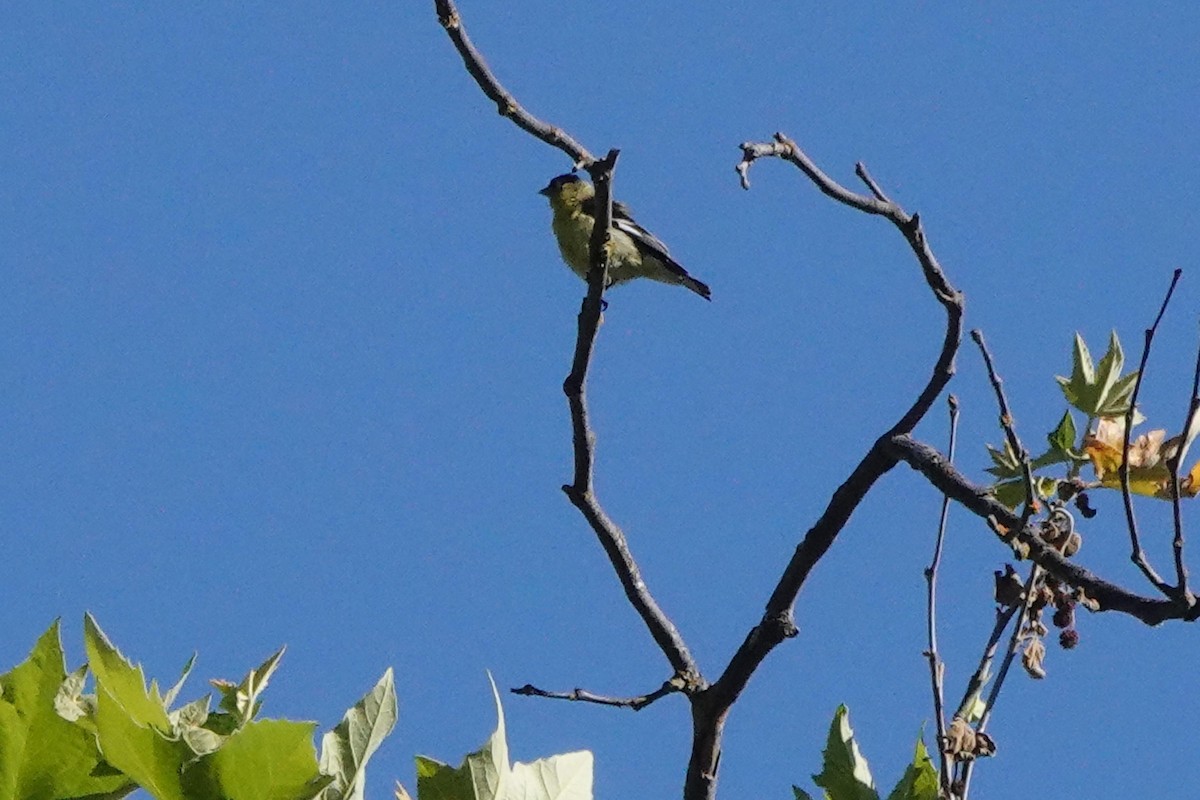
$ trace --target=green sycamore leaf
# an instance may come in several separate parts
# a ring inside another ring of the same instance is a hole
[[[1087,397],[1090,389],[1095,383],[1095,372],[1093,362],[1089,351],[1081,335],[1077,332],[1074,339],[1074,346],[1072,356],[1072,372],[1069,379],[1061,376],[1055,376],[1069,404],[1087,412],[1082,405],[1087,403]]]
[[[593,758],[589,751],[581,751],[563,754],[525,764],[518,762],[509,767],[503,710],[497,689],[489,673],[498,716],[497,729],[480,750],[468,755],[460,767],[456,768],[426,757],[417,757],[417,800],[591,800]]]
[[[173,725],[173,731],[177,733],[188,728],[201,727],[206,721],[209,713],[209,709],[211,697],[206,695],[167,713]]]
[[[1074,343],[1072,373],[1070,378],[1056,376],[1065,397],[1070,405],[1091,417],[1118,417],[1124,415],[1128,410],[1138,373],[1135,371],[1123,376],[1124,356],[1117,334],[1114,330],[1110,336],[1108,349],[1098,366],[1094,366],[1090,353],[1081,335],[1076,333]]]
[[[230,733],[251,721],[259,711],[261,705],[260,698],[286,649],[284,645],[256,668],[250,671],[240,683],[236,684],[223,680],[214,680],[210,683],[221,693],[219,708],[225,713],[214,714],[211,727],[219,733]]]
[[[799,787],[794,785],[793,786],[794,800],[813,800],[812,796]]]
[[[1128,410],[1139,373],[1135,371],[1124,376],[1115,383],[1109,393],[1108,402],[1101,409],[1101,416],[1123,416]],[[1135,412],[1135,426],[1145,420],[1139,412]]]
[[[94,736],[88,730],[65,719],[56,712],[56,702],[62,685],[73,677],[67,675],[57,620],[38,640],[26,661],[0,677],[0,797],[28,800],[54,800],[71,797],[87,797],[91,800],[115,800],[128,794],[136,788],[125,776],[108,773],[100,769],[101,759]]]
[[[1024,478],[1016,478],[1011,480],[1001,481],[991,486],[989,490],[996,500],[1010,509],[1015,509],[1026,502],[1026,492]],[[1058,479],[1042,476],[1035,476],[1033,483],[1035,499],[1040,498],[1046,500],[1057,496],[1060,483]]]
[[[227,737],[207,727],[210,714],[210,696],[206,695],[168,713],[173,725],[174,735],[184,740],[192,751],[198,756],[205,755],[219,749]]]
[[[1020,460],[1006,441],[1002,451],[989,445],[987,449],[994,466],[985,470],[1000,479],[989,489],[997,500],[1013,510],[1025,500],[1024,480]],[[1088,461],[1087,457],[1075,450],[1077,431],[1073,417],[1068,409],[1064,414],[1056,428],[1047,435],[1048,450],[1030,461],[1030,470],[1035,472],[1060,463],[1076,464]],[[1057,479],[1035,475],[1035,494],[1045,499],[1056,496],[1059,484]]]
[[[1132,398],[1134,386],[1138,376],[1136,372],[1122,378],[1114,387],[1099,410],[1099,416],[1119,418],[1125,416],[1129,409]],[[1146,418],[1141,412],[1135,409],[1134,414],[1134,426],[1140,425]]]
[[[148,691],[142,670],[123,658],[90,615],[85,618],[85,643],[98,688],[91,721],[103,760],[121,772],[157,800],[311,800],[333,779],[320,774],[312,739],[316,724],[281,720],[249,721],[243,715],[252,714],[283,650],[276,653],[237,686],[231,685],[226,697],[240,724],[226,737],[204,727],[209,720],[207,695],[170,713],[153,680]],[[168,692],[168,697],[177,697],[183,679]],[[194,655],[183,669],[185,679],[194,663]]]
[[[319,794],[334,778],[320,774],[313,739],[316,723],[270,719],[251,721],[229,736],[218,749],[184,766],[181,780],[190,800],[208,799],[235,800],[309,800]]]
[[[210,714],[208,695],[171,711],[155,680],[147,687],[142,668],[128,661],[110,641],[90,614],[83,621],[89,665],[67,675],[56,622],[39,640],[28,660],[0,679],[0,797],[27,800],[118,800],[139,788],[156,800],[314,800],[337,779],[343,784],[324,797],[328,800],[362,800],[363,767],[396,722],[396,703],[392,672],[388,670],[370,693],[348,712],[342,723],[324,739],[335,775],[323,775],[312,740],[317,723],[251,719],[261,704],[260,697],[283,652],[275,653],[237,685],[217,681],[224,690],[225,713]],[[550,785],[557,772],[543,769],[554,760],[511,768],[513,797],[590,799],[590,753],[588,757],[587,795],[531,791],[521,769],[542,768],[541,784]],[[167,698],[175,699],[195,662],[194,654],[184,667],[182,678],[167,692]],[[210,728],[214,716],[239,723],[225,735]],[[96,695],[83,694],[88,667],[95,675]]]
[[[127,708],[97,679],[97,707],[95,717],[98,744],[105,761],[126,775],[157,800],[188,800],[180,781],[181,768],[195,756],[189,747],[181,740],[170,738],[154,727],[140,722],[130,714]]]
[[[1102,358],[1096,371],[1095,382],[1101,396],[1108,397],[1119,379],[1124,365],[1124,354],[1115,330],[1110,332],[1110,339],[1108,349]]]
[[[174,703],[186,680],[190,674],[197,658],[197,654],[193,653],[182,669],[181,676],[176,683],[166,694],[163,698],[164,705],[168,708]]]
[[[1023,478],[1016,478],[996,483],[988,489],[998,502],[1010,509],[1014,509],[1025,501],[1026,497],[1025,484]]]
[[[1006,440],[1002,451],[986,444],[988,453],[993,462],[994,466],[985,470],[997,478],[1005,479],[1022,475],[1021,462],[1019,457],[1013,450]]]
[[[593,756],[587,750],[553,756],[526,764],[519,762],[514,763],[509,791],[506,796],[507,800],[519,800],[523,798],[544,798],[548,800],[590,800],[592,796]]]
[[[870,771],[868,763],[859,750],[849,722],[848,710],[845,705],[839,704],[830,727],[821,773],[813,776],[814,783],[825,790],[827,798],[831,800],[879,800]]]
[[[889,795],[887,800],[938,800],[939,787],[937,770],[932,761],[924,744],[923,739],[919,736],[917,741],[913,760],[908,766],[900,781]]]
[[[89,666],[96,679],[98,696],[106,692],[112,702],[121,707],[135,724],[152,727],[161,733],[168,734],[173,730],[163,701],[154,685],[147,691],[145,678],[141,667],[132,665],[109,640],[89,612],[84,619],[85,648]]]
[[[397,718],[397,702],[394,684],[393,670],[389,668],[370,692],[345,714],[341,722],[323,737],[320,762],[321,773],[332,777],[332,783],[322,792],[322,800],[364,800],[366,763],[395,726]]]
[[[1030,465],[1031,471],[1037,471],[1046,467],[1061,463],[1068,463],[1073,460],[1068,454],[1058,450],[1050,449],[1030,461]]]
[[[1036,471],[1055,464],[1064,463],[1073,464],[1085,462],[1089,460],[1076,449],[1077,430],[1071,412],[1067,410],[1054,430],[1047,435],[1048,448],[1046,452],[1033,459],[1030,464],[1032,470]]]
[[[195,758],[195,754],[185,741],[176,735],[176,728],[159,693],[156,682],[152,682],[148,691],[141,667],[132,665],[110,641],[91,615],[87,614],[84,621],[85,647],[96,684],[95,710],[91,720],[103,760],[126,775],[157,800],[189,800],[179,780],[184,765]]]
[[[1066,454],[1070,454],[1076,446],[1076,439],[1077,433],[1073,417],[1068,409],[1064,414],[1058,425],[1047,437],[1051,450]]]
[[[442,762],[423,756],[417,756],[415,760],[417,779],[417,793],[419,800],[474,800],[475,794],[471,769],[466,761],[460,768],[456,769]],[[470,754],[467,758],[484,755],[485,750]]]

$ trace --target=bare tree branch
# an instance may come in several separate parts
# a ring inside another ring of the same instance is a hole
[[[897,464],[898,457],[888,444],[896,436],[909,433],[928,411],[954,373],[954,359],[961,341],[963,296],[950,285],[927,242],[917,214],[909,214],[889,200],[860,163],[855,171],[872,194],[860,196],[825,175],[791,139],[777,132],[772,143],[742,143],[743,157],[737,168],[744,187],[748,187],[748,168],[755,159],[771,155],[792,162],[826,195],[854,209],[886,218],[900,231],[916,257],[927,284],[946,313],[946,328],[942,346],[927,384],[897,423],[874,443],[852,473],[833,494],[825,510],[800,542],[767,602],[762,618],[749,632],[717,681],[692,703],[694,719],[703,719],[705,729],[715,733],[704,741],[695,740],[684,795],[690,798],[710,797],[720,756],[720,732],[729,710],[765,657],[783,640],[796,634],[793,609],[799,592],[815,564],[824,556],[854,511],[878,479]],[[694,721],[694,731],[702,727]]]
[[[1141,545],[1133,504],[1129,476],[1129,458],[1132,430],[1137,409],[1137,400],[1144,377],[1153,338],[1181,275],[1181,270],[1176,269],[1165,297],[1151,327],[1145,330],[1142,353],[1129,407],[1125,416],[1122,457],[1118,472],[1131,547],[1131,559],[1147,579],[1168,598],[1174,596],[1175,590],[1163,580],[1149,562]]]
[[[665,696],[682,691],[681,687],[672,681],[666,681],[659,689],[641,696],[631,697],[616,697],[600,695],[582,689],[576,688],[569,692],[557,692],[544,690],[529,684],[510,690],[513,694],[588,703],[616,707],[625,707],[638,711]]]
[[[990,678],[992,664],[1001,638],[1006,627],[1019,610],[1019,605],[1004,607],[997,606],[993,628],[987,640],[982,654],[975,670],[967,685],[954,716],[965,718],[969,716],[976,697],[980,693]]]
[[[929,662],[937,740],[940,744],[946,737],[944,702],[944,664],[940,657],[938,646],[936,610],[937,579],[947,527],[950,498],[943,495],[934,549],[930,564],[924,571],[927,588],[927,648],[925,655]],[[956,396],[952,394],[948,397],[949,427],[948,459],[953,462],[955,452],[959,412],[959,405]],[[950,793],[950,760],[944,747],[938,746],[940,764],[939,777],[943,794],[948,797]]]
[[[1171,487],[1172,493],[1174,538],[1173,545],[1179,593],[1187,600],[1194,601],[1188,585],[1188,573],[1184,556],[1184,540],[1181,507],[1180,480],[1180,470],[1189,447],[1191,434],[1200,413],[1200,346],[1198,348],[1191,395],[1183,427],[1178,439],[1178,444],[1168,461],[1172,477]]]
[[[596,437],[590,426],[586,394],[586,377],[601,319],[603,296],[607,272],[607,243],[612,210],[611,177],[618,153],[613,149],[604,160],[593,165],[589,170],[595,183],[598,213],[590,244],[590,263],[588,275],[588,291],[578,316],[578,332],[572,369],[563,386],[569,405],[573,428],[574,482],[561,488],[580,511],[595,533],[621,583],[626,595],[670,664],[689,691],[703,688],[705,683],[698,666],[677,629],[655,601],[643,579],[622,531],[603,510],[594,492],[593,473]]]
[[[1001,690],[1022,637],[1031,617],[1030,613],[1034,601],[1035,589],[1043,572],[1040,566],[1033,564],[1026,582],[1016,623],[999,670],[988,696],[985,708],[976,727],[977,732],[984,732],[993,712]]]
[[[622,531],[605,513],[595,495],[593,480],[595,437],[589,423],[586,396],[586,378],[602,316],[603,294],[607,281],[607,251],[612,215],[612,175],[619,152],[612,149],[600,162],[563,130],[549,125],[529,114],[497,80],[467,34],[453,0],[434,0],[438,18],[462,58],[467,69],[488,98],[495,102],[500,113],[540,140],[569,154],[578,167],[587,168],[595,185],[598,212],[589,245],[588,291],[578,317],[578,334],[570,373],[564,383],[572,420],[574,460],[574,480],[562,490],[583,515],[601,543],[628,598],[679,678],[681,691],[698,691],[707,685],[680,634],[653,598],[641,575]]]
[[[737,167],[744,186],[748,186],[748,168],[755,159],[767,156],[779,157],[794,164],[826,195],[857,210],[887,218],[900,231],[917,258],[926,281],[946,312],[946,328],[942,347],[926,386],[893,428],[877,440],[846,481],[834,493],[825,511],[801,541],[768,601],[762,620],[753,628],[713,688],[725,703],[732,703],[766,654],[785,638],[796,634],[793,615],[794,601],[813,566],[822,557],[875,481],[897,463],[885,444],[894,436],[911,431],[928,410],[954,373],[954,357],[961,339],[962,295],[950,285],[927,242],[917,214],[909,214],[889,200],[860,163],[856,171],[871,192],[871,196],[856,194],[825,175],[791,139],[778,132],[773,143],[742,143],[743,158]]]
[[[1043,571],[1039,565],[1033,564],[1026,582],[1019,607],[1011,608],[1010,612],[1020,611],[997,675],[987,698],[984,710],[975,728],[976,734],[984,733],[1022,637],[1029,615],[1034,596],[1034,588]],[[967,800],[969,793],[975,760],[968,760],[961,763],[958,779],[955,783],[960,788],[959,793],[960,800]],[[996,645],[992,643],[988,649],[989,655],[984,656],[989,662],[994,655]],[[1003,628],[994,628],[993,635],[997,632]]]
[[[911,438],[912,431],[944,390],[954,371],[954,360],[961,342],[963,297],[947,280],[927,241],[918,214],[909,214],[892,201],[860,163],[855,170],[869,194],[856,194],[825,175],[797,145],[780,132],[771,143],[744,143],[737,171],[747,189],[749,167],[757,158],[772,156],[795,164],[822,193],[854,209],[887,218],[902,234],[919,263],[925,281],[947,316],[944,337],[927,384],[891,429],[878,437],[800,542],[767,601],[761,621],[751,629],[715,684],[708,684],[680,634],[650,594],[620,528],[609,518],[596,498],[594,484],[595,435],[588,418],[586,380],[603,311],[612,207],[612,175],[618,154],[614,149],[600,162],[568,133],[529,114],[499,82],[467,35],[453,0],[434,0],[438,17],[472,77],[502,115],[536,138],[566,153],[578,168],[588,169],[595,184],[599,210],[589,249],[588,291],[578,315],[578,334],[570,373],[564,383],[572,420],[574,467],[572,483],[562,489],[583,515],[601,543],[627,596],[676,674],[657,691],[633,698],[607,697],[578,689],[568,693],[549,692],[527,684],[516,693],[639,709],[670,693],[684,693],[692,704],[693,742],[684,791],[686,800],[711,800],[715,795],[723,729],[728,712],[764,658],[784,639],[795,635],[794,608],[798,594],[815,564],[823,557],[876,480],[904,460],[947,496],[980,516],[1006,528],[1040,567],[1083,590],[1104,609],[1123,611],[1153,625],[1168,619],[1195,619],[1200,613],[1194,601],[1146,599],[1105,581],[1065,559],[1040,537],[1039,531],[962,476],[936,450]]]
[[[987,487],[977,485],[968,480],[934,448],[907,435],[897,435],[886,443],[887,451],[925,476],[934,487],[983,519],[993,518],[1028,549],[1028,557],[1056,577],[1084,591],[1087,597],[1097,601],[1101,611],[1116,611],[1128,614],[1147,624],[1157,625],[1168,620],[1194,621],[1200,617],[1200,604],[1178,598],[1162,599],[1143,597],[1096,575],[1085,568],[1063,557],[1059,551],[1044,540],[1035,523],[1019,529],[1019,517],[992,496]]]
[[[982,355],[989,380],[996,396],[1000,412],[1000,422],[1010,448],[1021,464],[1023,481],[1026,494],[1025,505],[1018,528],[1024,528],[1037,508],[1032,470],[1028,452],[1023,446],[1015,431],[1015,424],[1003,388],[1003,382],[995,369],[993,360],[980,330],[976,329],[970,333]]]
[[[586,168],[596,160],[585,148],[561,129],[543,122],[527,112],[501,84],[488,67],[482,55],[473,45],[463,26],[461,17],[452,0],[435,0],[437,16],[459,53],[466,68],[488,98],[495,102],[500,115],[509,118],[522,129],[539,139],[561,150],[571,157],[577,167]]]

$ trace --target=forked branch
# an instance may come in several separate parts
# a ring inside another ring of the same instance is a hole
[[[742,143],[743,158],[736,167],[744,187],[748,187],[748,169],[755,160],[767,156],[781,158],[797,166],[820,191],[841,203],[859,211],[884,217],[898,229],[917,259],[923,277],[945,314],[945,329],[942,345],[925,386],[899,420],[876,440],[847,479],[834,492],[823,513],[800,542],[767,601],[763,616],[747,635],[722,674],[705,695],[708,702],[703,710],[716,726],[724,723],[725,716],[765,657],[786,638],[795,635],[794,608],[797,597],[813,567],[824,556],[875,482],[898,463],[898,455],[889,444],[895,437],[909,434],[931,407],[954,373],[954,360],[962,340],[963,295],[949,283],[927,240],[918,215],[909,213],[889,199],[860,163],[855,173],[866,186],[870,195],[857,194],[828,177],[790,138],[779,132],[771,143]],[[719,736],[713,743],[695,743],[688,775],[688,785],[708,778],[715,783],[715,768],[719,758]],[[692,798],[704,795],[684,792]]]
[[[875,441],[856,468],[834,493],[822,515],[803,537],[769,598],[761,621],[752,629],[712,689],[722,706],[732,704],[766,655],[784,639],[795,634],[794,605],[799,592],[815,564],[824,555],[875,482],[899,461],[888,443],[897,436],[910,433],[927,412],[954,374],[954,361],[962,336],[963,296],[949,282],[928,243],[918,215],[911,214],[889,199],[860,162],[855,172],[871,194],[862,196],[831,179],[788,137],[778,132],[771,143],[742,143],[743,158],[736,167],[744,187],[748,187],[748,169],[755,160],[765,157],[779,157],[797,166],[821,192],[843,204],[866,213],[884,217],[897,228],[916,257],[923,277],[945,314],[945,329],[942,345],[925,386],[896,423]]]
[[[586,392],[586,379],[602,315],[603,294],[607,272],[606,245],[611,217],[611,175],[618,154],[614,149],[604,160],[593,165],[589,170],[595,183],[599,215],[592,234],[587,293],[578,316],[578,330],[572,369],[563,386],[569,405],[573,431],[574,481],[562,487],[568,498],[582,513],[605,551],[626,595],[687,691],[698,690],[706,685],[698,667],[679,632],[652,596],[631,553],[624,533],[603,510],[594,492],[593,473],[596,436],[590,425]]]
[[[787,637],[795,635],[794,607],[799,593],[814,566],[824,556],[874,483],[902,460],[923,474],[937,489],[981,517],[1006,526],[1039,566],[1085,591],[1105,609],[1120,610],[1152,624],[1171,618],[1195,619],[1200,613],[1194,603],[1143,598],[1106,582],[1065,559],[1041,538],[1035,526],[1014,514],[983,489],[967,481],[937,451],[912,438],[912,432],[951,380],[962,335],[963,296],[948,280],[928,244],[918,214],[910,214],[890,199],[860,163],[855,170],[867,193],[857,194],[828,177],[790,138],[778,133],[770,143],[744,143],[738,170],[743,186],[749,188],[748,171],[753,161],[768,156],[790,161],[825,195],[856,210],[887,219],[901,233],[917,261],[924,280],[945,314],[945,332],[927,382],[895,424],[873,442],[860,462],[830,498],[825,509],[799,543],[765,604],[765,610],[716,681],[708,685],[683,639],[647,588],[620,528],[608,517],[596,497],[593,475],[596,436],[589,422],[586,385],[597,333],[602,322],[612,206],[612,176],[618,153],[614,149],[600,161],[561,129],[534,117],[501,85],[467,35],[453,0],[434,0],[438,18],[477,84],[503,116],[531,135],[569,155],[576,167],[588,170],[595,184],[598,211],[589,252],[588,291],[580,309],[572,369],[564,384],[572,421],[574,466],[572,482],[562,488],[596,534],[628,598],[675,673],[659,690],[637,697],[610,697],[583,691],[551,692],[527,685],[519,693],[636,708],[677,691],[690,699],[693,719],[693,742],[684,791],[686,800],[710,800],[714,797],[723,728],[727,714],[764,658]]]
[[[602,317],[603,294],[607,281],[607,250],[612,212],[612,177],[619,151],[611,150],[605,158],[597,161],[581,144],[557,127],[545,123],[526,111],[496,78],[466,32],[461,17],[452,0],[435,0],[437,15],[468,70],[488,98],[496,103],[500,113],[540,140],[567,153],[578,167],[587,169],[595,185],[598,212],[589,247],[588,291],[578,315],[577,337],[571,371],[564,384],[572,421],[574,462],[573,482],[562,487],[569,500],[579,509],[603,547],[631,605],[635,609],[675,673],[679,691],[694,692],[707,686],[695,661],[677,629],[656,602],[643,579],[622,531],[604,511],[596,496],[593,483],[595,436],[589,421],[586,392],[586,379]]]
[[[899,435],[888,443],[889,451],[926,477],[933,486],[982,519],[991,519],[1008,530],[1008,536],[1028,548],[1028,557],[1056,577],[1084,591],[1087,597],[1098,602],[1100,611],[1116,611],[1130,615],[1149,625],[1156,625],[1169,620],[1195,621],[1200,615],[1200,604],[1184,602],[1179,600],[1144,597],[1097,575],[1071,560],[1066,559],[1058,550],[1043,539],[1036,521],[1020,528],[1020,517],[993,496],[988,487],[975,484],[966,478],[936,449],[907,435]]]

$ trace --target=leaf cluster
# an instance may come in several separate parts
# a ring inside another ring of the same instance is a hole
[[[468,754],[461,765],[455,768],[431,758],[420,756],[416,759],[418,800],[592,800],[593,756],[588,750],[561,754],[526,764],[519,762],[510,765],[503,709],[493,680],[491,684],[498,720],[497,728],[480,750]],[[410,794],[401,786],[396,785],[396,800],[411,800]]]
[[[877,791],[867,761],[859,749],[849,722],[849,712],[845,705],[840,705],[836,710],[831,724],[823,757],[823,770],[812,778],[815,784],[822,788],[825,800],[879,800],[880,796]],[[904,774],[888,796],[888,800],[937,800],[939,788],[937,771],[922,740],[918,737],[913,759],[907,767]],[[797,786],[793,786],[794,800],[813,800],[812,796]]]
[[[1096,364],[1081,334],[1075,334],[1070,377],[1055,376],[1068,405],[1055,428],[1046,435],[1046,449],[1034,458],[1017,452],[1006,442],[1002,448],[987,446],[992,465],[987,471],[998,479],[990,489],[1000,502],[1014,509],[1026,500],[1024,462],[1026,458],[1033,475],[1034,500],[1065,499],[1090,488],[1120,489],[1120,467],[1128,460],[1131,492],[1161,499],[1171,499],[1171,486],[1178,464],[1196,432],[1167,440],[1164,430],[1151,431],[1132,441],[1127,455],[1124,447],[1125,425],[1138,383],[1139,371],[1124,372],[1125,358],[1120,342],[1114,330],[1103,358]],[[1182,498],[1200,494],[1200,462],[1178,481]],[[1071,410],[1079,411],[1087,418],[1084,426],[1078,427]],[[1146,419],[1133,408],[1133,425],[1141,424]],[[1084,481],[1081,470],[1090,466],[1094,479]],[[1063,472],[1049,475],[1049,468],[1065,464]]]
[[[40,637],[27,660],[0,677],[0,796],[28,800],[84,799],[117,800],[140,788],[158,800],[363,800],[365,765],[396,722],[397,706],[391,669],[323,740],[320,761],[313,743],[316,723],[260,718],[261,696],[282,655],[282,648],[236,683],[220,680],[211,682],[221,696],[215,711],[207,695],[172,709],[196,658],[188,661],[179,680],[163,693],[155,680],[147,687],[142,668],[127,661],[89,614],[83,628],[88,664],[68,675],[57,621]],[[89,673],[94,682],[94,693],[84,692]]]
[[[0,797],[24,800],[118,800],[140,788],[158,800],[365,800],[365,766],[397,722],[397,702],[391,668],[322,740],[319,760],[313,742],[316,723],[260,718],[262,696],[284,653],[282,647],[239,681],[210,680],[219,697],[215,710],[208,695],[173,708],[196,659],[186,662],[180,678],[165,693],[153,679],[148,687],[141,667],[128,661],[88,614],[83,622],[87,664],[68,674],[57,621],[39,638],[27,660],[0,677]],[[469,754],[457,770],[428,757],[417,757],[418,798],[431,800],[592,800],[593,759],[590,751],[567,753],[525,764],[509,764],[503,710],[492,681],[499,726],[479,751]],[[399,783],[394,791],[398,800],[411,800]],[[84,692],[90,675],[95,691]]]

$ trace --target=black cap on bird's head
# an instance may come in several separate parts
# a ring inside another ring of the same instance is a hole
[[[537,192],[542,195],[549,197],[559,192],[564,185],[582,181],[578,176],[572,173],[567,173],[556,177],[551,180],[548,185]]]

